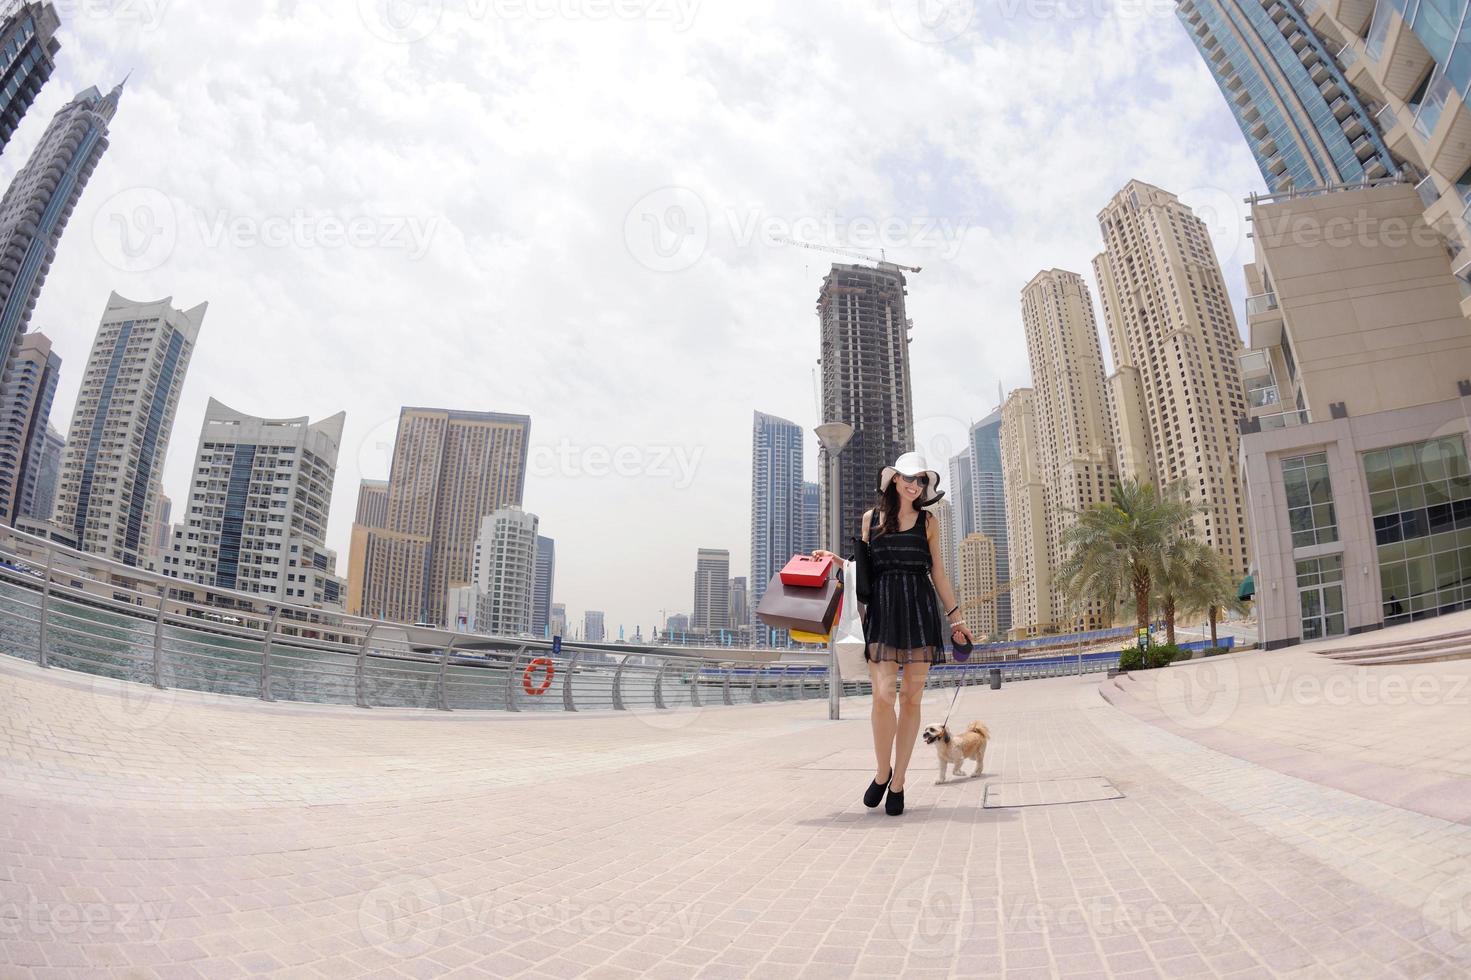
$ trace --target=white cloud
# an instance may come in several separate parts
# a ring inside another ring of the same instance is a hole
[[[49,114],[79,89],[133,73],[104,158],[73,217],[33,323],[56,339],[65,362],[55,418],[64,427],[106,293],[211,305],[185,388],[164,482],[180,509],[207,397],[256,414],[321,416],[348,410],[329,542],[345,553],[358,478],[387,476],[381,441],[405,403],[531,413],[536,444],[697,454],[695,479],[532,476],[525,501],[558,543],[557,597],[578,621],[584,608],[606,609],[610,629],[653,626],[660,611],[689,611],[696,547],[729,547],[734,575],[748,568],[750,419],[753,408],[814,425],[815,297],[832,255],[741,240],[755,222],[898,221],[919,230],[940,219],[963,223],[964,233],[899,235],[889,257],[925,268],[910,278],[915,405],[922,433],[945,432],[992,409],[998,380],[1011,388],[1028,380],[1017,293],[1036,270],[1057,265],[1090,274],[1098,210],[1126,179],[1136,176],[1178,191],[1218,188],[1231,201],[1261,184],[1216,88],[1172,15],[1028,16],[1039,4],[978,4],[956,41],[930,45],[910,38],[911,9],[874,3],[658,0],[656,10],[693,12],[692,21],[593,16],[598,7],[551,0],[532,9],[582,10],[582,17],[496,16],[522,7],[483,0],[415,0],[435,18],[395,22],[428,33],[415,43],[385,42],[378,2],[204,4],[121,0],[66,18],[59,68],[0,164],[7,174],[21,164]],[[651,271],[624,238],[630,207],[664,187],[688,188],[708,216],[703,251],[678,271]],[[121,261],[111,214],[141,193],[170,202],[173,247],[143,263]],[[1240,254],[1226,272],[1239,297]]]

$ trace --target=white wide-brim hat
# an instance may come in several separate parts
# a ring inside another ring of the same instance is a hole
[[[938,472],[928,467],[927,463],[923,456],[917,452],[911,451],[901,455],[893,465],[887,466],[881,471],[878,489],[878,493],[884,493],[897,474],[913,477],[924,475],[928,476],[927,497],[920,505],[925,505],[935,502],[943,496],[943,491],[939,491],[940,476]]]

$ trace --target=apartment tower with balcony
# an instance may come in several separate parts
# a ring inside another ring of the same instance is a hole
[[[1145,460],[1151,469],[1140,474],[1159,487],[1179,486],[1197,510],[1195,522],[1199,539],[1217,551],[1240,576],[1248,570],[1245,506],[1237,467],[1238,419],[1246,410],[1237,357],[1242,345],[1220,267],[1204,223],[1172,194],[1138,180],[1129,182],[1098,215],[1106,250],[1094,260],[1117,375],[1112,384],[1116,429],[1125,429],[1122,445],[1131,448],[1131,468],[1141,469]]]
[[[207,308],[203,303],[187,311],[172,307],[172,297],[150,302],[136,302],[111,293],[82,378],[65,451],[53,520],[58,538],[86,552],[140,568],[152,553],[161,477],[182,386]]]
[[[1416,620],[1471,607],[1471,422],[1471,335],[1460,313],[1460,287],[1449,270],[1441,243],[1425,221],[1423,203],[1408,183],[1308,195],[1260,197],[1252,204],[1255,256],[1246,270],[1249,287],[1273,301],[1256,305],[1249,317],[1250,345],[1240,358],[1251,400],[1242,427],[1240,463],[1249,493],[1254,573],[1246,591],[1254,592],[1262,639],[1268,648]]]
[[[1022,291],[1021,304],[1033,384],[1034,440],[1043,491],[1040,521],[1045,538],[1047,582],[1065,559],[1064,536],[1082,510],[1108,499],[1116,477],[1101,347],[1091,299],[1083,278],[1077,273],[1055,269],[1039,272]],[[1025,604],[1039,613],[1039,619],[1013,622],[1026,635],[1107,625],[1113,611],[1092,603],[1074,611],[1060,594],[1025,598]],[[1017,583],[1024,593],[1035,583]]]
[[[336,573],[337,554],[326,546],[326,533],[345,412],[315,423],[304,417],[275,419],[247,415],[210,398],[198,443],[184,520],[172,527],[162,573],[179,581],[178,596],[205,603],[208,589],[244,592],[280,603],[342,609],[344,581]]]

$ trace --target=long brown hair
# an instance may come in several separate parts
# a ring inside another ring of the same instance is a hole
[[[898,523],[901,504],[897,488],[898,476],[895,476],[878,496],[874,505],[874,510],[880,517],[880,525],[870,536],[875,537],[887,533],[897,533],[899,529]],[[923,508],[915,504],[916,513],[923,514]],[[917,520],[923,519],[922,515]]]

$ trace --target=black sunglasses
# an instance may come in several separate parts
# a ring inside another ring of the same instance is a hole
[[[911,476],[904,474],[898,474],[903,481],[911,484],[918,483],[922,486],[927,487],[929,483],[929,479],[927,475]]]

